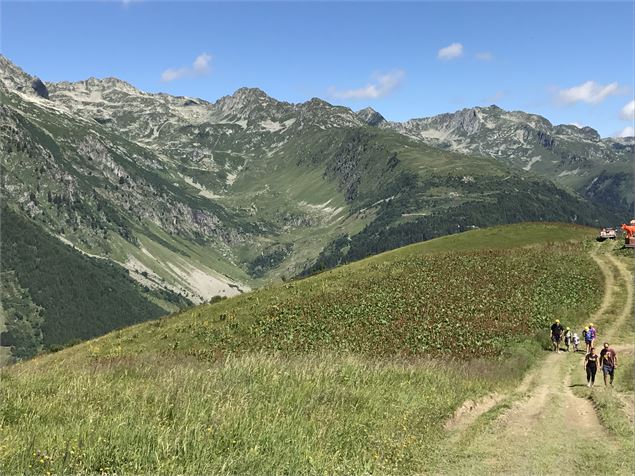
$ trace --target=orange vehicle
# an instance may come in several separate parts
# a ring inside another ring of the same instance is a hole
[[[621,227],[624,231],[626,235],[625,238],[625,247],[630,248],[635,248],[635,237],[633,236],[635,233],[635,220],[631,220],[630,225],[622,224]]]

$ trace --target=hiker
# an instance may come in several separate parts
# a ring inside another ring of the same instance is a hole
[[[579,337],[577,333],[574,333],[572,339],[574,350],[576,353],[579,351],[579,345],[580,341]]]
[[[615,368],[617,367],[617,355],[615,351],[611,348],[608,342],[605,342],[602,350],[600,353],[600,364],[601,368],[602,368],[605,386],[606,388],[608,385],[607,380],[607,376],[610,376],[610,385],[613,386]]]
[[[586,347],[585,352],[587,354],[590,352],[592,339],[591,340],[591,335],[589,329],[589,327],[585,327],[582,333],[585,343]]]
[[[590,323],[589,326],[589,331],[591,342],[591,347],[594,347],[595,345],[595,341],[597,337],[597,331],[593,323]]]
[[[593,387],[597,370],[597,362],[599,358],[598,354],[595,352],[595,348],[592,347],[589,352],[585,355],[584,364],[583,364],[586,370],[587,382],[587,387]]]
[[[560,352],[560,348],[561,336],[563,331],[563,327],[557,318],[553,324],[552,323],[551,330],[551,339],[554,350],[558,353]]]
[[[567,352],[570,352],[570,347],[572,338],[572,334],[570,328],[571,327],[566,327],[566,329],[564,333],[564,340]]]

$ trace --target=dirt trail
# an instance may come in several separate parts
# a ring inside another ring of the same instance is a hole
[[[451,438],[452,443],[458,445],[461,455],[442,470],[447,474],[550,474],[572,470],[589,471],[588,455],[593,455],[591,464],[598,464],[597,471],[601,470],[603,458],[624,458],[618,440],[609,435],[599,420],[590,399],[577,397],[572,390],[571,371],[583,373],[582,353],[550,353],[537,368],[531,371],[515,391],[506,401],[508,409],[504,411],[499,407],[500,414],[487,424],[483,430],[470,432],[469,427],[480,415],[494,406],[476,407],[474,413],[462,421],[453,422],[454,433]],[[605,291],[601,305],[591,318],[605,334],[600,339],[612,339],[620,325],[631,315],[633,287],[632,276],[627,266],[616,258],[605,254],[591,254],[605,276]],[[604,391],[600,371],[596,378],[596,388],[584,389],[585,393]],[[628,290],[626,300],[617,297],[617,290],[623,297],[622,289]]]
[[[626,301],[624,304],[620,313],[613,322],[607,333],[607,340],[613,340],[615,333],[624,323],[628,319],[632,317],[633,303],[633,276],[628,266],[623,262],[610,255],[606,255],[606,256],[613,266],[619,271],[621,284],[625,285],[626,293]],[[632,349],[632,343],[630,344],[622,344],[625,345],[630,345]],[[594,258],[597,262],[597,257],[595,254]]]

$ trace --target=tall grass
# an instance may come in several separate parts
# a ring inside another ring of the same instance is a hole
[[[441,468],[449,450],[443,424],[465,400],[513,386],[541,355],[541,338],[534,335],[556,316],[582,320],[598,305],[602,283],[592,259],[575,245],[550,243],[529,248],[483,251],[492,236],[505,240],[503,230],[488,231],[479,246],[476,231],[461,252],[447,253],[437,241],[430,256],[425,254],[425,244],[386,254],[310,278],[264,289],[241,297],[191,309],[165,319],[128,328],[56,353],[42,356],[2,371],[0,390],[0,474],[12,473],[314,474],[409,474]],[[531,226],[527,225],[520,244],[532,245]],[[552,237],[552,228],[540,225],[535,229]]]
[[[424,357],[406,360],[397,358],[377,360],[350,355],[318,354],[292,357],[255,353],[209,362],[151,354],[122,357],[96,357],[70,367],[65,361],[48,362],[46,372],[18,364],[11,373],[4,373],[0,396],[0,422],[4,436],[0,448],[0,473],[75,473],[314,474],[411,473],[442,457],[442,424],[464,400],[491,390],[499,381],[494,368],[502,369],[507,378],[518,372],[514,363],[492,359],[473,364],[432,361]]]

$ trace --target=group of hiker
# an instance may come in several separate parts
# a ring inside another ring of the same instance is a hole
[[[605,342],[602,349],[599,354],[595,350],[595,342],[597,338],[597,330],[593,323],[589,323],[589,325],[582,330],[582,337],[586,346],[583,364],[586,371],[587,381],[587,387],[593,387],[595,383],[595,378],[598,368],[601,368],[603,373],[605,386],[613,385],[615,370],[617,366],[617,355],[608,342]],[[570,352],[572,347],[574,352],[579,352],[580,339],[577,333],[572,333],[570,327],[564,327],[557,318],[551,327],[551,340],[554,352],[560,353],[560,346],[563,340],[566,347],[566,351]]]

